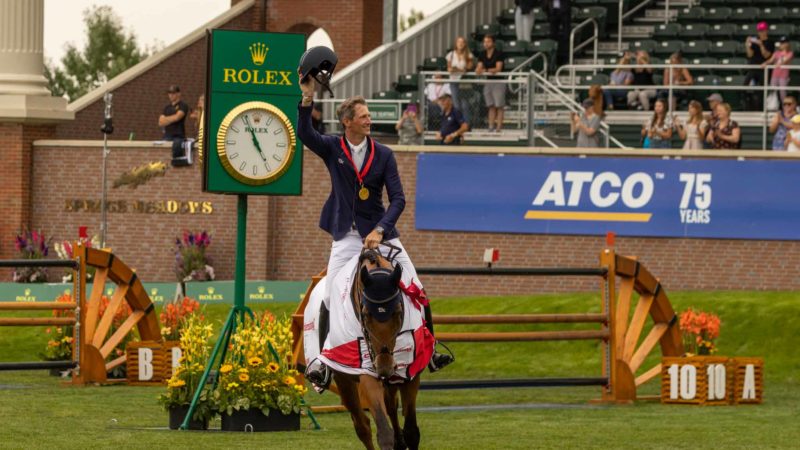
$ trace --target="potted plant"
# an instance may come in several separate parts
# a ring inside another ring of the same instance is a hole
[[[25,231],[16,235],[15,242],[15,248],[18,253],[17,259],[43,259],[47,257],[49,253],[49,245],[51,240],[47,240],[41,231]],[[47,281],[47,272],[45,268],[41,267],[22,267],[14,269],[12,277],[14,282],[25,283],[43,283]]]
[[[169,413],[169,429],[178,429],[184,420],[210,354],[209,340],[213,333],[211,324],[205,324],[202,317],[198,315],[192,315],[185,320],[180,336],[180,345],[182,349],[182,354],[179,366],[168,381],[166,392],[159,397],[160,402]],[[203,430],[208,428],[208,422],[213,414],[212,405],[210,401],[208,388],[204,388],[188,425],[189,429]]]
[[[206,253],[207,249],[210,245],[211,237],[206,231],[195,233],[184,230],[182,238],[176,238],[176,261],[175,270],[178,281],[182,283],[189,281],[214,281],[215,275],[210,259]]]
[[[161,334],[166,342],[175,341],[179,340],[184,326],[185,326],[189,317],[193,315],[200,309],[200,305],[198,301],[190,297],[185,297],[179,302],[166,304],[159,316],[161,327]],[[199,320],[203,321],[203,316],[200,314]]]
[[[123,301],[115,312],[107,336],[112,336],[132,314],[132,310],[127,302]],[[129,342],[134,339],[135,333],[126,333],[122,340],[116,346],[108,357],[109,361],[125,355],[125,350]],[[122,379],[126,377],[127,368],[126,364],[121,364],[108,371],[108,379]],[[110,299],[108,295],[103,295],[100,300],[98,317],[103,317],[110,304]],[[113,291],[109,289],[106,294],[112,295]]]
[[[55,243],[54,247],[59,258],[63,260],[74,259],[74,254],[73,241],[67,240]],[[88,248],[100,248],[100,239],[98,235],[95,235],[90,239],[88,235],[86,226],[79,226],[79,236],[76,242]],[[67,269],[62,279],[62,283],[68,283],[73,281],[73,269]],[[91,266],[86,266],[86,278],[87,282],[91,282],[93,278],[96,269]]]
[[[56,326],[47,328],[45,332],[48,336],[48,341],[46,346],[41,355],[45,361],[66,361],[72,359],[73,349],[73,326]],[[74,316],[74,310],[53,310],[53,317],[70,317]],[[55,302],[64,302],[68,303],[73,301],[69,294],[64,294],[56,298]],[[62,371],[58,369],[51,369],[50,374],[56,376],[62,376]]]
[[[219,371],[217,384],[212,396],[212,401],[222,417],[222,431],[280,431],[299,430],[300,406],[306,389],[299,381],[299,372],[289,368],[292,348],[291,320],[287,318],[276,320],[272,314],[267,313],[258,319],[247,319],[239,326],[231,337],[229,349]]]
[[[701,311],[696,311],[691,308],[689,308],[680,315],[680,328],[683,335],[684,347],[688,356],[699,355],[710,355],[716,351],[716,347],[714,341],[719,335],[721,322],[719,317],[715,314]]]

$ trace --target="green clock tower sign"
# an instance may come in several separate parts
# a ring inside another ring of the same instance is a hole
[[[296,110],[301,92],[298,85],[297,68],[301,56],[305,49],[304,35],[224,30],[211,30],[208,37],[208,59],[205,113],[202,121],[203,189],[207,192],[237,195],[237,238],[234,289],[234,303],[197,387],[181,428],[187,428],[212,367],[221,365],[225,358],[230,339],[237,325],[254,314],[245,304],[245,270],[247,207],[247,195],[302,195],[302,145],[296,137]]]

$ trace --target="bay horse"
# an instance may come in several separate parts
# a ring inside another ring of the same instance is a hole
[[[343,405],[349,410],[357,436],[368,450],[375,449],[369,419],[363,411],[359,389],[367,402],[377,428],[378,445],[381,450],[402,449],[408,448],[414,450],[419,448],[420,434],[416,419],[416,399],[420,383],[419,374],[408,380],[398,383],[388,383],[389,378],[395,373],[394,350],[398,334],[402,329],[405,307],[402,293],[399,288],[402,272],[400,264],[394,265],[376,250],[364,250],[360,258],[358,273],[354,280],[350,298],[354,311],[358,317],[371,359],[378,378],[370,375],[354,375],[333,371],[334,380],[339,390]],[[398,416],[398,391],[402,400],[403,424],[401,429]]]

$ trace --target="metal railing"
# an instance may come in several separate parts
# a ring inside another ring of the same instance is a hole
[[[520,72],[524,69],[532,65],[535,60],[540,59],[543,61],[543,69],[538,73],[545,75],[548,73],[549,65],[548,55],[543,52],[539,52],[531,56],[514,68],[511,72],[512,74]],[[510,89],[512,93],[516,93],[518,89],[515,91],[513,85]],[[511,80],[512,75],[509,75],[509,80]]]
[[[767,107],[767,100],[770,92],[800,90],[800,86],[769,86],[770,72],[776,68],[792,70],[800,70],[800,65],[767,66],[742,64],[659,64],[637,65],[603,64],[583,64],[579,65],[560,66],[556,71],[555,76],[558,87],[562,89],[579,90],[588,90],[591,86],[575,84],[575,72],[594,72],[605,69],[616,68],[632,69],[636,68],[667,69],[670,78],[668,84],[643,86],[639,85],[600,85],[604,89],[609,88],[620,90],[653,89],[660,89],[668,92],[668,99],[667,106],[671,111],[675,90],[688,91],[728,91],[749,93],[755,91],[762,91],[762,108],[760,112],[763,119],[762,126],[762,149],[767,150],[767,133],[770,111]],[[749,85],[734,86],[730,85],[674,85],[672,77],[675,69],[709,69],[723,71],[759,70],[763,71],[762,82],[761,86]],[[561,80],[562,72],[568,70],[570,83],[565,86]]]
[[[624,12],[624,0],[620,0],[618,8],[618,51],[621,52],[622,50],[622,36],[623,24],[624,20],[632,15],[652,2],[654,0],[646,0],[634,7],[630,9],[626,12]]]
[[[574,56],[576,52],[581,50],[588,45],[593,42],[593,63],[597,65],[598,57],[598,53],[599,31],[597,22],[592,18],[588,18],[573,28],[570,33],[570,44],[569,49],[570,53],[569,58],[569,64],[573,65]],[[574,45],[575,33],[589,25],[593,25],[593,33],[592,37],[581,43],[577,47]]]

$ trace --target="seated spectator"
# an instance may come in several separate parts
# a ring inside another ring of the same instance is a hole
[[[745,47],[748,65],[760,65],[770,58],[775,50],[775,43],[768,37],[768,24],[762,21],[757,24],[756,28],[757,32],[757,36],[748,36],[745,41]],[[755,111],[762,110],[763,104],[763,94],[761,90],[746,92],[746,109]],[[747,74],[744,81],[745,86],[755,86],[760,87],[765,84],[764,75],[764,71],[759,69],[750,69]]]
[[[627,98],[629,107],[639,110],[650,110],[650,101],[656,97],[656,90],[653,88],[640,87],[642,86],[654,86],[653,75],[653,68],[647,67],[650,63],[650,59],[649,54],[645,51],[638,51],[636,57],[636,64],[642,67],[633,68],[633,80],[632,85],[639,87],[628,91]]]
[[[594,84],[590,86],[588,93],[588,98],[592,99],[594,112],[597,115],[602,119],[605,115],[605,110],[606,106],[604,100],[604,93],[600,84]]]
[[[772,145],[772,150],[777,151],[781,151],[786,150],[786,140],[789,130],[793,129],[792,123],[792,119],[798,115],[796,109],[798,104],[794,96],[787,96],[782,102],[782,110],[778,111],[773,118],[769,126],[769,131],[774,134]]]
[[[793,55],[788,37],[782,36],[778,42],[778,49],[771,55],[769,59],[762,63],[762,68],[771,65],[775,65],[771,78],[770,85],[776,88],[781,102],[783,102],[787,96],[787,91],[786,87],[789,83],[789,70],[781,66],[790,65]]]
[[[474,70],[474,56],[471,52],[464,37],[460,36],[456,38],[454,49],[446,55],[447,67],[451,79],[459,80],[464,73]],[[463,115],[466,121],[469,122],[469,106],[466,97],[461,95],[458,81],[450,83],[450,91],[453,99],[454,105]]]
[[[730,119],[731,106],[727,103],[720,103],[716,108],[718,119],[717,123],[712,128],[707,137],[707,141],[712,144],[712,149],[736,149],[740,148],[741,130],[737,122]]]
[[[443,94],[439,100],[439,106],[441,107],[443,115],[441,129],[437,132],[436,137],[442,145],[460,145],[463,139],[463,135],[467,132],[469,127],[462,115],[453,105],[451,94]]]
[[[664,89],[659,90],[657,97],[669,98],[669,89],[670,85],[677,86],[693,85],[694,81],[689,71],[686,67],[673,67],[664,69]],[[670,106],[670,110],[675,110],[677,104],[687,98],[688,94],[686,90],[673,88],[672,93],[672,102]],[[680,51],[671,55],[669,63],[675,65],[679,65],[684,64],[683,57]]]
[[[634,75],[630,68],[622,67],[631,64],[631,52],[625,52],[619,62],[619,66],[610,75],[610,84],[613,86],[627,86],[633,84],[634,79]],[[605,90],[604,95],[605,104],[608,110],[613,110],[616,99],[627,99],[629,91],[622,89],[615,89],[609,88]]]
[[[438,104],[438,99],[444,94],[451,94],[450,85],[451,84],[436,80],[441,80],[445,77],[441,75],[434,75],[434,81],[428,83],[424,89],[424,92],[426,100],[427,120],[429,130],[435,130],[440,126],[441,114],[441,110]]]
[[[421,145],[423,142],[423,126],[417,115],[417,104],[409,104],[398,121],[395,127],[398,132],[399,139],[397,144],[404,145]]]
[[[789,134],[786,138],[787,150],[790,152],[796,152],[800,151],[800,116],[796,115],[791,120],[792,125],[792,129]]]
[[[710,113],[704,117],[708,125],[706,133],[706,138],[704,141],[705,148],[712,148],[707,138],[710,133],[712,128],[715,126],[719,119],[717,115],[717,106],[725,101],[719,93],[712,93],[706,100],[708,101]]]
[[[674,124],[680,138],[684,140],[684,144],[682,148],[686,150],[702,150],[705,137],[708,126],[707,122],[703,119],[703,112],[701,103],[695,100],[691,100],[688,107],[689,117],[688,121],[684,125],[676,116],[674,119]]]
[[[644,140],[643,148],[667,149],[672,147],[671,141],[673,134],[673,128],[672,123],[667,113],[666,99],[659,98],[655,101],[653,117],[644,122],[641,133]]]
[[[583,148],[600,148],[599,137],[599,130],[601,122],[601,117],[595,113],[594,102],[592,98],[585,98],[582,103],[584,110],[583,114],[572,113],[572,133],[577,133],[577,140],[576,147]]]
[[[485,103],[488,108],[488,126],[490,132],[499,131],[503,128],[506,87],[505,83],[487,83],[484,87],[484,97]],[[491,35],[486,35],[483,40],[484,51],[479,54],[476,74],[481,75],[488,71],[488,80],[501,80],[503,76],[493,75],[503,71],[504,58],[504,54],[495,47],[495,37]]]

